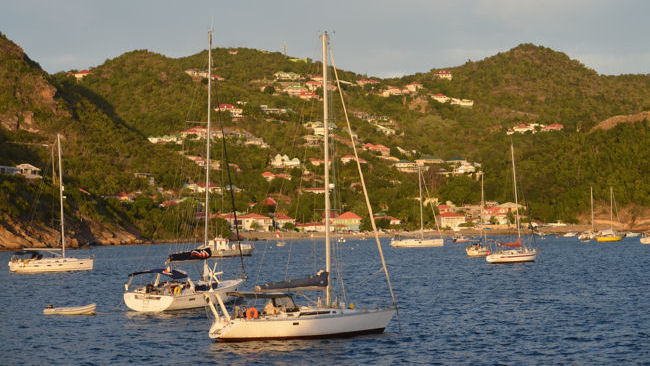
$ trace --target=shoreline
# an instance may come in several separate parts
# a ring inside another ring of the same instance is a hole
[[[281,238],[277,238],[274,232],[243,232],[239,234],[244,242],[290,240],[324,239],[326,233],[322,232],[305,233],[303,232],[281,232]],[[175,244],[188,244],[199,243],[203,240],[199,238],[193,239],[182,238],[184,239],[172,239],[150,240],[139,239],[115,243],[114,241],[110,242],[98,242],[68,249],[85,249],[102,246],[121,246],[144,245]],[[536,232],[546,235],[561,235],[570,232],[574,232],[578,233],[591,230],[591,225],[571,225],[567,224],[566,226],[554,227],[539,227]],[[444,231],[439,233],[434,230],[424,230],[425,236],[441,236],[446,238],[450,238],[456,235],[462,235],[472,237],[476,237],[482,235],[483,231],[476,228],[467,228],[456,232],[452,231]],[[372,232],[348,232],[344,233],[332,233],[331,238],[342,237],[348,239],[366,239],[375,237]],[[517,235],[517,230],[512,227],[499,227],[484,230],[487,236]],[[415,237],[419,235],[419,230],[409,231],[394,230],[394,231],[379,232],[379,237],[383,238],[400,236],[403,237]],[[21,250],[23,248],[14,248],[0,247],[0,252],[7,252]],[[528,229],[521,229],[521,235],[529,235],[533,232]],[[633,230],[636,232],[641,232],[649,230]],[[620,228],[619,231],[629,231]],[[604,228],[596,228],[597,231]]]

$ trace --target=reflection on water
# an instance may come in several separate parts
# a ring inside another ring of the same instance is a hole
[[[382,241],[399,304],[400,323],[394,317],[385,333],[348,339],[272,341],[244,343],[215,343],[207,336],[211,321],[205,309],[186,310],[159,314],[145,314],[129,311],[123,303],[123,286],[131,272],[160,266],[167,254],[177,248],[170,245],[93,248],[95,271],[32,275],[10,274],[6,266],[1,272],[0,349],[3,365],[42,364],[214,364],[243,365],[334,364],[338,365],[445,364],[567,364],[572,363],[603,364],[648,362],[650,343],[650,306],[646,297],[650,290],[650,251],[636,240],[628,239],[616,244],[581,244],[574,238],[549,238],[539,243],[540,253],[536,262],[511,265],[487,265],[483,258],[467,258],[462,245],[449,244],[441,248],[398,249],[389,247],[386,238]],[[242,290],[251,290],[255,284],[283,280],[287,272],[296,277],[312,274],[323,267],[324,251],[311,240],[289,242],[280,249],[272,242],[257,242],[255,255],[245,259],[249,280]],[[348,240],[340,249],[348,299],[359,307],[391,304],[373,240]],[[49,303],[56,307],[86,304],[96,302],[98,315],[94,317],[69,317],[43,316],[42,310]],[[240,275],[239,258],[219,261],[225,279]],[[0,264],[8,262],[12,253],[0,253]]]

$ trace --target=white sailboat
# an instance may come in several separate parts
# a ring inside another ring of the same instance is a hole
[[[513,172],[514,192],[516,210],[515,221],[517,229],[517,233],[518,237],[517,241],[509,243],[499,243],[500,247],[513,248],[514,249],[505,249],[499,248],[486,256],[486,260],[488,263],[499,264],[511,263],[528,262],[534,261],[536,258],[537,250],[528,248],[523,245],[521,238],[518,206],[518,202],[516,176],[514,154],[514,149],[511,143],[511,152]]]
[[[599,242],[612,242],[621,241],[622,236],[617,233],[613,228],[613,187],[610,186],[610,229],[600,231],[597,235],[595,239]]]
[[[484,198],[483,179],[483,175],[481,175],[481,211],[480,215],[482,238],[482,242],[480,240],[465,248],[466,254],[470,257],[482,257],[488,255],[487,243],[487,239],[485,231],[483,224],[484,208]]]
[[[216,262],[213,268],[208,268],[207,259],[212,256],[210,243],[208,239],[210,211],[209,204],[209,189],[205,189],[205,206],[204,242],[202,246],[189,252],[171,254],[168,259],[166,267],[131,273],[123,296],[125,304],[131,309],[140,312],[158,312],[205,307],[208,302],[208,294],[223,294],[223,301],[228,301],[227,292],[234,291],[243,283],[244,279],[221,280],[218,276],[223,272],[216,272]],[[203,260],[203,276],[201,281],[192,281],[185,271],[171,268],[172,263],[193,260]],[[208,78],[208,110],[206,144],[206,187],[210,187],[210,165],[211,97],[211,78]],[[133,279],[137,276],[155,273],[155,280],[144,286],[132,286]],[[209,76],[212,69],[211,47],[212,41],[212,32],[209,33],[208,64]]]
[[[593,187],[590,187],[590,192],[591,214],[591,229],[590,231],[586,231],[578,235],[578,239],[581,241],[586,242],[592,240],[596,238],[597,234],[594,227],[594,220],[593,199]]]
[[[254,250],[254,246],[250,244],[246,243],[229,243],[229,239],[221,237],[216,237],[213,239],[208,241],[207,246],[205,243],[196,249],[210,249],[210,257],[218,257],[220,258],[227,257],[250,256]]]
[[[61,248],[27,248],[15,253],[8,264],[10,272],[31,274],[73,271],[84,271],[93,269],[94,261],[94,257],[82,258],[66,257],[65,246],[65,230],[64,225],[63,194],[64,188],[62,182],[62,172],[61,149],[60,135],[57,134],[58,157],[59,163],[60,228],[61,238]],[[46,252],[53,256],[50,257],[44,257],[41,252]]]
[[[650,232],[644,232],[641,238],[640,239],[641,244],[650,244]]]
[[[228,311],[220,294],[216,294],[216,304],[210,300],[209,307],[215,317],[209,331],[209,337],[221,341],[229,342],[286,339],[305,339],[339,337],[344,337],[362,334],[381,333],[395,313],[395,308],[371,309],[355,309],[352,304],[348,307],[333,300],[330,284],[331,253],[330,244],[330,220],[325,219],[326,269],[318,274],[307,278],[255,287],[256,292],[232,294],[241,298],[264,299],[269,301],[261,312],[252,306],[247,309],[236,307],[231,315]],[[323,58],[324,140],[325,172],[324,177],[325,217],[330,218],[329,185],[328,115],[327,78],[327,32],[322,35]],[[289,292],[325,290],[325,303],[307,306],[297,306]],[[360,166],[357,160],[357,166],[360,172],[362,185],[381,258],[387,278],[388,276],[379,241]],[[356,157],[356,148],[353,144],[353,149]]]
[[[444,240],[442,237],[438,238],[424,238],[423,219],[423,208],[422,185],[421,183],[422,179],[421,175],[421,171],[418,167],[419,198],[420,218],[420,238],[392,238],[390,245],[393,247],[407,247],[411,248],[418,247],[437,247],[444,246]]]

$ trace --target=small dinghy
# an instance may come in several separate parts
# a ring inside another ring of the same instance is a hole
[[[55,308],[50,305],[43,310],[44,315],[95,315],[96,306],[95,302],[87,305],[74,307],[63,307]]]

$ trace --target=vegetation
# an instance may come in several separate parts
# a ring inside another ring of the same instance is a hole
[[[593,185],[597,199],[606,199],[609,185],[613,186],[618,203],[650,206],[650,140],[647,121],[620,124],[613,129],[590,131],[598,122],[616,115],[636,114],[650,109],[650,75],[601,76],[563,54],[546,48],[525,44],[489,58],[452,68],[453,81],[434,79],[434,71],[379,81],[379,87],[344,85],[347,109],[385,116],[394,121],[397,135],[385,135],[367,121],[352,117],[350,122],[360,141],[384,144],[392,149],[390,154],[404,160],[427,154],[446,159],[460,157],[483,164],[486,199],[500,202],[513,200],[509,144],[514,144],[521,195],[534,219],[571,221],[588,209],[588,190]],[[63,135],[64,180],[68,197],[65,214],[136,230],[143,238],[160,239],[199,236],[203,223],[196,219],[203,198],[183,188],[184,184],[204,182],[202,169],[182,155],[205,156],[205,141],[186,139],[183,145],[157,145],[147,142],[147,136],[173,134],[207,121],[207,81],[184,73],[188,69],[207,70],[207,51],[175,60],[146,50],[132,51],[105,62],[80,81],[65,73],[48,75],[17,46],[0,33],[0,166],[27,162],[51,173],[51,144],[57,132]],[[308,159],[322,157],[322,147],[305,147],[302,137],[310,132],[302,124],[321,119],[321,104],[282,94],[283,84],[272,77],[276,71],[291,71],[305,76],[320,74],[319,62],[293,62],[283,55],[238,47],[236,56],[217,47],[214,72],[225,79],[215,83],[214,104],[241,102],[245,118],[233,119],[224,113],[211,113],[216,129],[224,127],[248,132],[270,144],[269,149],[245,145],[240,137],[214,139],[212,157],[221,161],[221,170],[213,170],[212,181],[222,188],[230,183],[223,159],[223,142],[231,162],[240,168],[230,167],[231,183],[243,190],[234,194],[235,208],[241,212],[251,210],[249,205],[273,196],[279,206],[255,205],[255,213],[285,213],[303,222],[321,219],[322,196],[302,192],[302,188],[322,186],[323,167],[309,166]],[[385,160],[362,150],[361,157],[369,162],[363,168],[374,211],[400,218],[410,230],[419,226],[418,187],[414,174],[399,173]],[[2,175],[0,179],[0,210],[13,218],[53,224],[51,200],[56,191],[47,175],[40,184]],[[479,202],[480,182],[472,175],[444,179],[432,170],[423,175],[431,195],[458,204]],[[334,206],[341,211],[366,212],[354,164],[343,165],[336,157]],[[337,92],[332,94],[335,143],[332,147],[338,157],[352,153]],[[564,131],[507,136],[505,130],[519,123],[563,123]],[[415,95],[380,97],[376,91],[389,85],[403,86],[416,80],[425,87]],[[299,158],[307,170],[270,168],[269,161],[277,153]],[[437,103],[428,95],[437,93],[475,100],[473,109]],[[214,193],[210,210],[226,212],[231,210],[230,195]],[[288,108],[287,114],[265,115],[259,105]],[[291,179],[264,180],[260,174],[267,171],[289,175]],[[139,192],[133,202],[123,202],[113,197],[121,192]],[[368,76],[338,70],[341,79],[352,82]],[[210,225],[220,232],[227,233],[225,221],[215,218]],[[425,209],[425,225],[433,228],[431,209]],[[162,202],[175,198],[178,204],[161,207]],[[152,186],[142,175],[153,178]],[[273,86],[260,91],[265,83]]]

